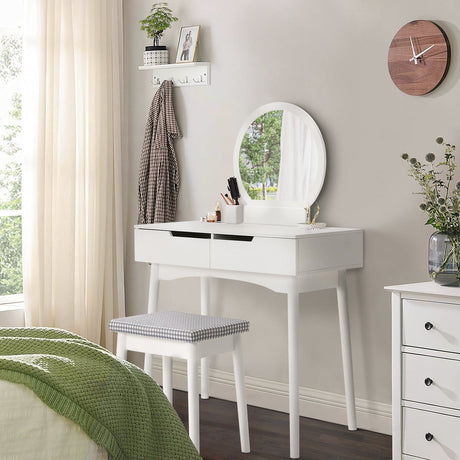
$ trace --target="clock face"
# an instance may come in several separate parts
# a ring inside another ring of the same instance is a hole
[[[395,85],[402,91],[410,95],[420,95],[427,94],[438,86],[446,76],[450,60],[450,46],[446,35],[442,29],[431,21],[419,20],[407,23],[395,35],[390,45],[388,56],[388,66],[390,75]]]

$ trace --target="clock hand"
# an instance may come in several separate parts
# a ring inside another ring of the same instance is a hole
[[[413,43],[411,36],[410,37],[410,41],[412,49],[413,54],[413,58],[409,59],[411,60],[409,61],[414,60],[414,63],[417,64],[417,59],[415,55],[415,51]]]
[[[436,45],[434,44],[430,46],[423,51],[419,53],[409,60],[410,61],[415,60],[423,54],[430,49]]]

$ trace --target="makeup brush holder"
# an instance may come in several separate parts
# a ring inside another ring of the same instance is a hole
[[[223,222],[227,223],[238,224],[243,223],[244,219],[244,205],[225,205],[223,212]]]

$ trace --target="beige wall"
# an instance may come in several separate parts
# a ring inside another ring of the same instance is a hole
[[[321,129],[326,143],[328,167],[324,188],[318,199],[321,209],[321,220],[335,226],[360,227],[366,231],[364,269],[351,271],[348,276],[352,341],[357,396],[362,399],[387,403],[391,402],[390,296],[382,288],[387,285],[426,280],[427,239],[432,229],[424,226],[424,215],[417,210],[419,201],[400,156],[402,152],[425,154],[436,149],[435,138],[442,135],[452,143],[460,142],[459,117],[460,90],[458,54],[460,10],[455,0],[170,0],[169,4],[181,21],[164,37],[174,60],[180,26],[201,24],[200,60],[212,62],[212,86],[173,89],[176,113],[184,138],[176,143],[182,181],[177,220],[197,219],[212,209],[232,170],[232,153],[239,128],[249,113],[262,104],[274,101],[295,103],[310,113]],[[137,22],[148,13],[152,0],[125,0],[125,45],[126,111],[128,132],[127,185],[126,295],[128,314],[146,312],[147,274],[146,266],[133,262],[133,231],[137,210],[137,173],[146,114],[154,92],[148,72],[138,71],[146,39]],[[285,297],[254,285],[217,280],[212,286],[213,313],[250,319],[252,329],[244,341],[247,375],[278,382],[288,382]],[[419,97],[406,96],[396,88],[388,75],[387,64],[388,47],[394,34],[406,22],[419,18],[433,20],[443,27],[450,39],[452,48],[451,69],[443,85],[430,95]],[[338,324],[334,290],[301,295],[301,386],[343,394]],[[161,283],[160,307],[199,312],[199,280],[193,279]],[[215,369],[231,370],[231,359],[222,357],[212,363]]]

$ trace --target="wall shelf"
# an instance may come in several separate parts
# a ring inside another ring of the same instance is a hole
[[[193,62],[191,63],[183,63],[169,64],[150,66],[139,66],[138,70],[148,70],[152,71],[152,82],[154,86],[160,86],[164,80],[172,80],[174,87],[185,86],[201,86],[210,85],[210,62]]]

